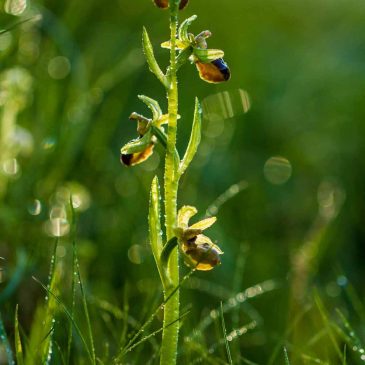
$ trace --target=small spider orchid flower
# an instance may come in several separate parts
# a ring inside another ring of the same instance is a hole
[[[175,233],[178,239],[179,246],[184,255],[185,263],[189,266],[197,269],[198,270],[205,271],[212,270],[213,268],[221,263],[220,257],[223,253],[219,247],[212,242],[210,238],[201,233],[215,223],[217,217],[212,217],[204,219],[190,226],[188,225],[191,217],[197,213],[196,208],[191,206],[184,206],[179,210],[178,217],[178,226],[175,230]]]
[[[154,2],[157,7],[165,9],[169,7],[169,0],[154,0]],[[188,4],[188,0],[181,0],[179,5],[179,9],[181,10]]]
[[[121,148],[121,152],[120,159],[123,164],[127,166],[133,166],[141,163],[149,158],[153,153],[155,144],[159,141],[165,146],[166,137],[162,125],[167,123],[169,117],[165,114],[163,115],[159,105],[155,100],[142,95],[138,97],[151,109],[153,116],[152,120],[134,112],[130,115],[130,119],[137,122],[137,130],[139,137],[129,142]]]
[[[209,49],[207,43],[206,39],[212,35],[210,31],[207,30],[200,33],[196,36],[188,32],[188,29],[191,24],[198,16],[194,15],[186,20],[179,26],[178,37],[176,40],[176,47],[180,52],[177,58],[177,64],[179,68],[188,59],[196,65],[200,78],[205,81],[211,83],[218,83],[230,80],[231,75],[229,67],[223,59],[224,53],[222,50],[216,49]],[[161,47],[171,49],[170,41],[162,43]]]

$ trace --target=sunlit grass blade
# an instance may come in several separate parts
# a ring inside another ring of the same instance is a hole
[[[180,315],[180,317],[168,324],[167,326],[159,328],[159,329],[144,337],[140,340],[128,348],[127,347],[126,352],[130,352],[131,351],[136,347],[148,340],[152,337],[156,336],[157,334],[161,332],[166,328],[171,326],[175,323],[181,320],[191,312],[189,311],[186,312]]]
[[[55,294],[40,281],[37,278],[33,277],[34,280],[45,290],[47,294],[53,297],[64,313],[71,322],[73,325],[83,344],[87,352],[90,361],[93,363],[93,358],[92,353],[86,340],[82,332],[73,317],[72,317],[70,312],[65,305],[57,295]]]
[[[285,365],[290,365],[290,362],[286,347],[284,347],[283,350],[284,355]]]
[[[125,346],[121,349],[119,354],[115,357],[115,361],[119,361],[127,352],[130,347],[134,344],[136,340],[146,329],[152,322],[159,312],[164,306],[173,296],[180,288],[185,282],[185,281],[189,279],[191,275],[195,272],[195,268],[193,268],[183,277],[178,286],[175,287],[166,298],[155,310],[150,316],[147,320],[131,338],[127,344],[126,346]]]
[[[6,358],[8,362],[9,365],[15,365],[13,353],[6,333],[2,319],[1,312],[0,315],[0,344],[2,344],[4,346],[6,354]]]
[[[46,295],[45,302],[41,304],[37,307],[33,322],[25,355],[24,363],[27,365],[32,365],[38,362],[44,364],[48,364],[52,357],[52,352],[53,330],[55,318],[58,309],[56,301],[52,296]],[[61,274],[59,270],[57,270],[57,264],[56,253],[59,242],[59,238],[56,238],[51,259],[48,279],[47,290],[48,290],[54,293],[58,292],[59,288],[59,283],[61,278]]]
[[[194,117],[193,122],[192,129],[189,142],[184,156],[180,164],[179,169],[179,175],[183,174],[195,156],[196,152],[201,140],[201,119],[202,113],[200,104],[198,99],[196,98],[195,102]]]
[[[150,70],[165,87],[168,87],[168,81],[166,77],[160,68],[158,64],[154,55],[153,47],[150,40],[149,36],[145,27],[143,27],[142,42],[143,49],[147,62],[149,66]]]
[[[329,319],[327,314],[323,303],[321,299],[317,293],[314,294],[314,299],[322,319],[324,325],[327,330],[327,333],[332,343],[336,353],[341,361],[342,361],[342,352],[339,347],[338,343],[332,328],[330,319]]]
[[[76,245],[75,240],[75,235],[73,238],[73,255],[75,262],[76,269],[78,282],[80,288],[84,313],[86,320],[89,340],[92,359],[92,364],[95,365],[96,361],[94,341],[89,312],[86,296],[83,285],[80,270],[79,261],[78,261]],[[74,228],[74,235],[76,232],[76,218],[75,211],[73,206],[72,195],[70,198],[70,204],[72,220],[72,224]]]
[[[14,329],[15,347],[15,351],[17,363],[17,365],[23,365],[24,363],[22,345],[19,331],[18,312],[18,305],[16,306],[15,315],[15,324]]]
[[[238,293],[231,297],[223,303],[223,314],[233,310],[235,307],[244,303],[248,300],[259,296],[276,289],[280,286],[276,281],[272,280],[268,280],[261,283],[248,288],[243,291]],[[195,328],[193,333],[191,337],[194,339],[198,334],[202,333],[212,324],[215,319],[219,317],[220,313],[220,308],[217,308],[210,311],[210,314],[204,317]]]
[[[227,338],[226,328],[225,323],[223,309],[223,304],[221,301],[220,306],[221,312],[221,323],[223,331],[223,333],[226,349],[227,358],[230,365],[234,364],[233,363],[230,350],[229,345]]]
[[[359,337],[347,319],[341,311],[337,308],[336,307],[336,311],[342,323],[346,330],[346,334],[337,324],[334,323],[333,325],[337,331],[343,338],[353,351],[357,353],[361,360],[364,361],[365,359],[365,348]]]

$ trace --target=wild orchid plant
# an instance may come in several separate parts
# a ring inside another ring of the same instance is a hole
[[[149,236],[152,249],[163,287],[164,297],[164,319],[160,363],[164,365],[176,364],[179,324],[179,253],[193,270],[210,270],[220,263],[220,256],[223,252],[202,232],[216,221],[216,217],[210,217],[189,226],[189,220],[198,212],[194,206],[183,206],[177,212],[177,199],[179,180],[193,159],[201,139],[201,125],[202,113],[199,101],[195,99],[195,109],[190,139],[182,160],[176,148],[177,129],[179,116],[178,111],[178,94],[177,73],[182,65],[189,61],[197,67],[201,79],[208,82],[215,83],[227,81],[230,77],[230,71],[223,59],[224,54],[222,50],[208,49],[206,39],[212,35],[209,31],[204,31],[196,36],[188,32],[188,28],[198,16],[194,15],[184,21],[178,26],[178,11],[183,9],[189,0],[154,0],[156,7],[169,9],[170,17],[170,40],[160,46],[170,49],[170,63],[164,74],[155,58],[153,49],[147,30],[143,29],[142,43],[147,62],[151,71],[166,89],[169,110],[164,115],[157,101],[140,94],[139,99],[146,104],[153,114],[151,119],[134,112],[129,118],[137,123],[138,137],[121,148],[121,162],[127,166],[137,165],[150,157],[154,151],[154,146],[159,142],[165,149],[164,192],[165,236],[161,228],[160,188],[157,176],[152,181],[149,210]]]

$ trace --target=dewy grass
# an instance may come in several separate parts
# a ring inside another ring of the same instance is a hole
[[[179,251],[188,265],[197,270],[210,270],[220,263],[221,250],[207,237],[201,233],[215,222],[215,216],[189,226],[189,219],[198,212],[195,207],[184,206],[177,212],[177,198],[180,178],[186,170],[194,157],[201,139],[201,109],[199,100],[195,99],[195,109],[190,139],[182,160],[176,147],[178,124],[178,85],[177,72],[184,63],[191,61],[197,68],[200,78],[208,82],[214,83],[226,81],[230,78],[230,72],[223,58],[223,50],[208,49],[206,39],[212,34],[206,30],[195,36],[188,32],[189,25],[198,17],[195,15],[185,20],[178,27],[178,14],[187,4],[188,0],[155,0],[155,5],[161,8],[169,8],[169,17],[170,39],[161,46],[170,50],[170,62],[165,74],[161,69],[154,55],[154,51],[147,30],[143,28],[142,45],[149,68],[166,90],[168,105],[167,114],[163,114],[158,102],[144,95],[138,96],[152,111],[152,119],[133,112],[129,118],[137,122],[137,130],[139,137],[126,144],[121,150],[121,162],[128,166],[136,165],[148,159],[152,154],[156,143],[160,143],[165,149],[165,166],[163,183],[164,191],[164,199],[165,233],[162,232],[160,199],[161,199],[159,182],[157,176],[153,179],[150,199],[149,218],[150,242],[163,287],[164,297],[164,317],[160,361],[161,365],[172,365],[176,363],[180,318],[179,297],[180,299],[179,258]]]

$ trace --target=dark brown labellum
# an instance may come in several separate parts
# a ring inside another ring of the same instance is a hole
[[[152,142],[145,150],[131,154],[121,154],[120,159],[123,164],[127,166],[133,166],[137,164],[141,163],[147,159],[151,156],[153,152],[154,145]]]

